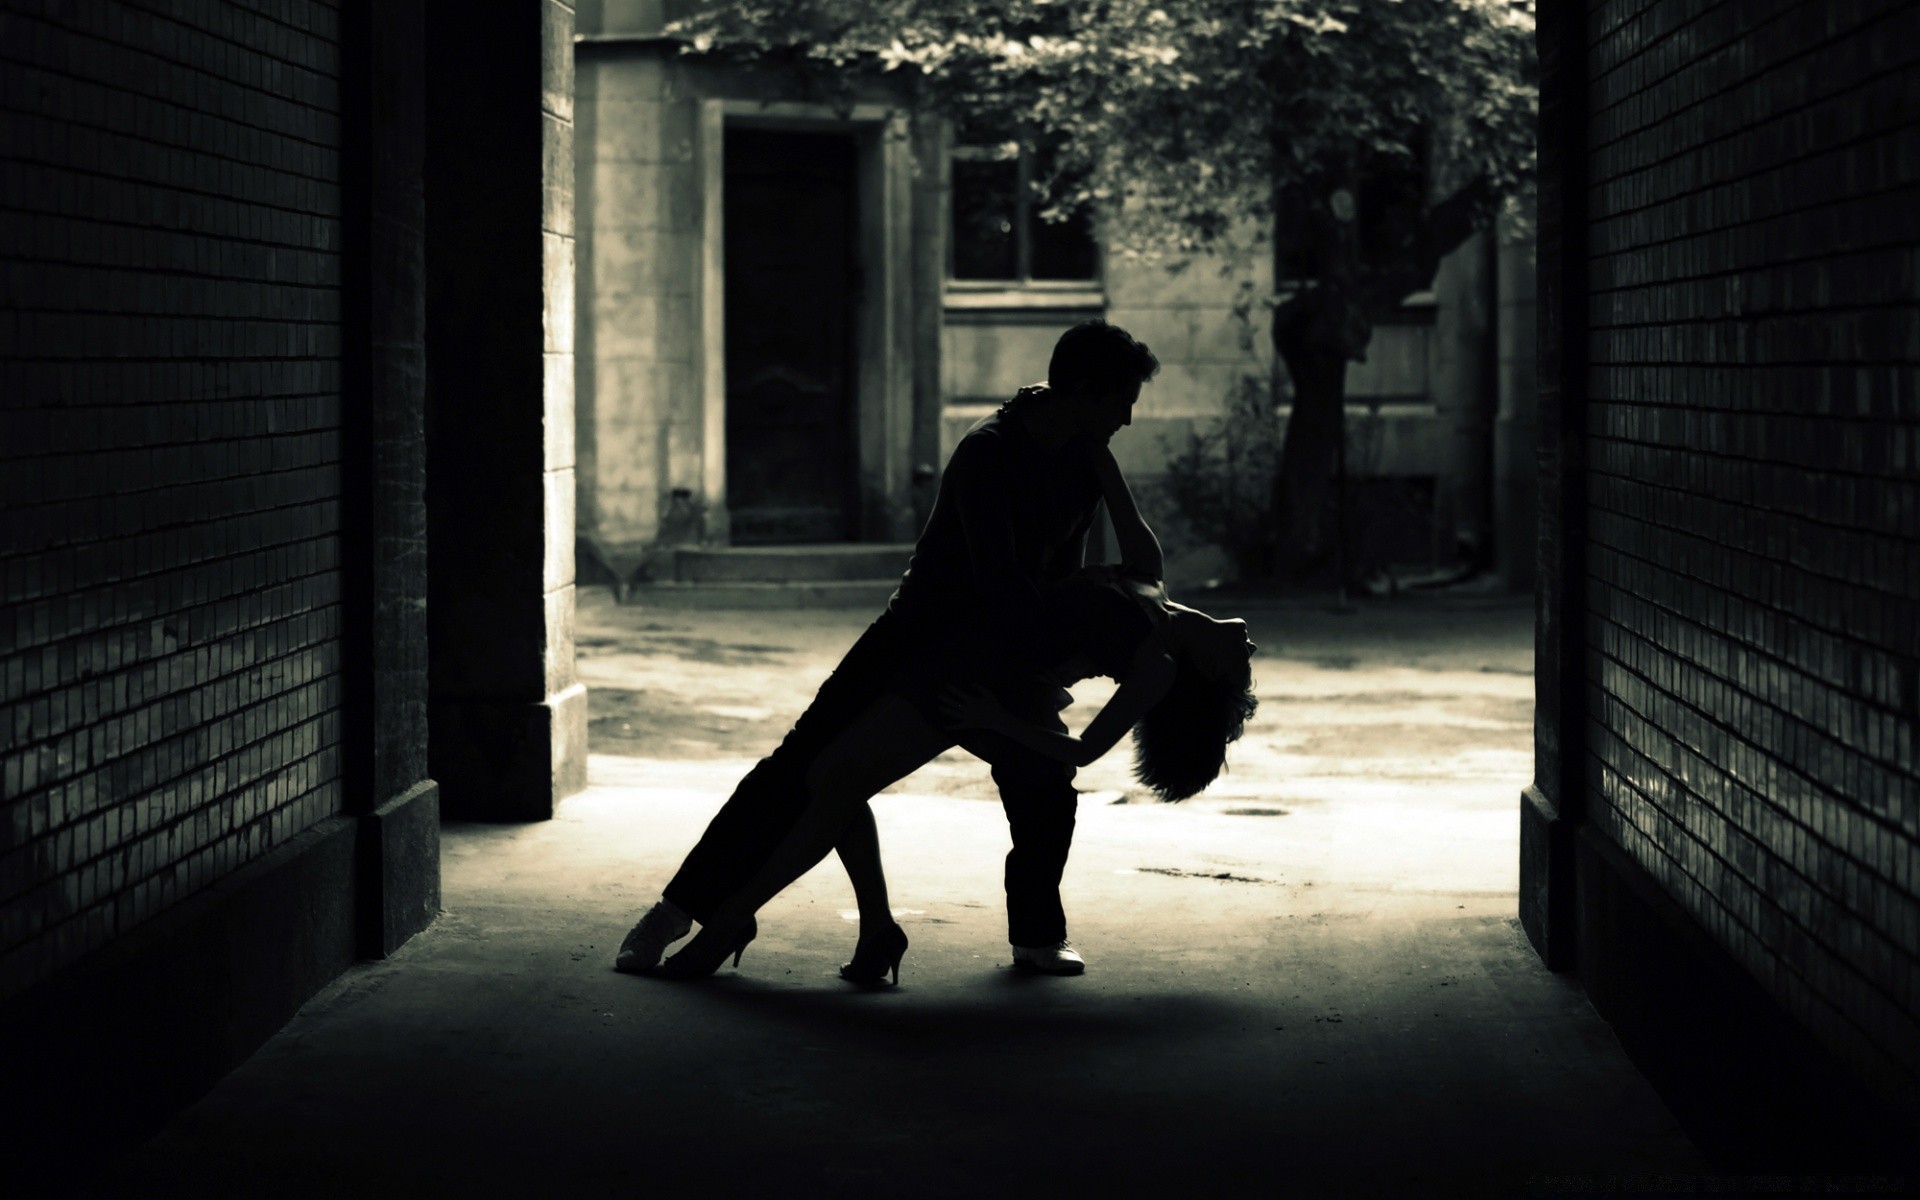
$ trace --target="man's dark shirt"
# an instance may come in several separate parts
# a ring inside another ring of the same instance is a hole
[[[974,425],[957,445],[942,476],[935,503],[899,587],[889,601],[889,612],[922,628],[944,626],[986,612],[1006,621],[1008,633],[1017,641],[1034,633],[1041,607],[1041,588],[1059,581],[1082,565],[1086,540],[1100,496],[1100,486],[1082,447],[1072,443],[1054,450],[1037,443],[1018,414],[1020,404],[1048,401],[1024,395]]]

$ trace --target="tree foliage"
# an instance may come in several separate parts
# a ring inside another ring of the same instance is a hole
[[[933,106],[1048,133],[1060,141],[1052,199],[1062,209],[1090,202],[1118,221],[1108,233],[1124,249],[1173,252],[1212,249],[1224,237],[1293,216],[1277,233],[1284,253],[1311,256],[1309,232],[1299,220],[1350,175],[1367,180],[1355,201],[1377,200],[1363,247],[1384,265],[1410,245],[1406,218],[1389,210],[1414,178],[1417,203],[1432,204],[1475,179],[1491,198],[1508,194],[1531,172],[1533,92],[1529,69],[1533,5],[1488,0],[749,0],[705,6],[672,27],[698,51],[742,53],[820,67],[829,79],[857,67],[914,73],[923,99]]]

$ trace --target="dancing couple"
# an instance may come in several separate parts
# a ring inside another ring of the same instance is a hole
[[[1069,941],[1059,890],[1075,823],[1074,775],[1133,731],[1137,777],[1165,800],[1184,799],[1210,784],[1255,707],[1246,624],[1210,616],[1167,599],[1160,544],[1141,517],[1108,445],[1160,364],[1147,348],[1118,327],[1095,319],[1065,332],[1052,350],[1047,383],[1025,389],[963,436],[947,464],[930,517],[888,607],[857,641],[779,746],[741,781],[652,907],[623,940],[615,968],[673,978],[707,976],[754,939],[759,907],[834,850],[850,876],[859,910],[859,942],[841,977],[857,983],[896,982],[908,939],[893,918],[869,798],[956,744],[989,764],[1012,831],[1004,878],[1014,966],[1052,974],[1080,974],[1086,963]],[[1120,686],[1077,737],[1060,720],[1068,685],[1094,675],[1111,676]],[[1082,566],[1088,531],[1104,499],[1122,560],[1118,566]],[[663,963],[660,956],[698,921],[701,932]]]

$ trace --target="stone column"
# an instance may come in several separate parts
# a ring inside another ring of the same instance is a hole
[[[1583,6],[1570,2],[1542,6],[1536,39],[1541,73],[1537,256],[1537,500],[1541,516],[1536,559],[1535,773],[1520,802],[1519,919],[1532,944],[1550,970],[1570,969],[1575,963],[1576,911],[1573,846],[1586,786],[1584,610],[1586,528],[1585,465],[1587,294],[1587,69]]]
[[[346,812],[359,820],[356,915],[358,952],[364,957],[384,956],[428,924],[439,911],[439,795],[428,764],[428,692],[425,333],[423,0],[360,0],[342,13],[342,441],[342,757]]]
[[[1478,562],[1485,563],[1491,537],[1492,440],[1496,396],[1493,356],[1492,278],[1488,236],[1478,233],[1441,261],[1433,286],[1436,302],[1432,352],[1432,389],[1444,437],[1443,470],[1436,484],[1436,560],[1443,565],[1455,563],[1460,543],[1472,544]]]
[[[1498,408],[1494,426],[1493,565],[1506,587],[1515,592],[1531,591],[1534,585],[1538,523],[1538,428],[1537,315],[1532,200],[1528,195],[1521,218],[1499,217],[1495,228],[1498,353]]]
[[[557,0],[503,0],[485,5],[429,0],[427,200],[428,216],[428,445],[430,704],[431,765],[450,816],[502,820],[545,819],[558,799],[585,786],[586,696],[574,664],[573,179],[573,11]]]

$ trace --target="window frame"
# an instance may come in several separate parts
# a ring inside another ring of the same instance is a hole
[[[1037,279],[1032,276],[1033,245],[1032,223],[1039,220],[1031,193],[1035,150],[1031,140],[1025,137],[993,143],[952,141],[946,148],[945,289],[949,308],[1078,307],[1104,303],[1106,248],[1099,238],[1088,231],[1094,261],[1089,276],[1081,279]],[[1010,278],[959,278],[955,276],[956,260],[953,205],[952,164],[957,161],[1006,161],[1005,148],[1012,147],[1015,167],[1013,227],[1014,263],[1019,274]]]

